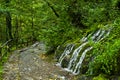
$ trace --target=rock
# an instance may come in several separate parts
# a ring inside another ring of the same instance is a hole
[[[43,80],[42,76],[41,76],[37,78],[39,79],[37,80]]]
[[[65,80],[65,76],[60,76],[59,74],[58,79],[63,80]]]
[[[92,80],[92,77],[89,77],[85,75],[81,75],[78,77],[79,78],[75,80]]]
[[[62,62],[62,66],[63,68],[67,67],[70,60],[70,55],[67,55]]]
[[[27,76],[26,75],[24,80],[35,80],[32,78]]]
[[[65,48],[64,46],[58,46],[55,52],[55,56],[54,54],[55,58],[54,56],[55,60],[57,60],[58,61]]]
[[[40,46],[36,44],[37,45],[33,45],[33,47],[28,47],[20,51],[17,51],[12,54],[11,55],[9,58],[8,62],[4,65],[4,72],[5,70],[3,80],[51,80],[49,79],[56,80],[66,80],[64,79],[68,77],[64,76],[66,77],[63,76],[67,74],[63,71],[62,70],[62,69],[58,67],[53,65],[53,63],[47,62],[48,61],[41,59],[46,57],[48,57],[41,53],[45,52],[44,50],[46,49],[42,49],[44,47],[43,44]],[[57,75],[55,78],[55,76],[51,76],[50,78],[51,73],[54,73],[52,74]],[[66,62],[69,58],[69,55],[67,56],[66,57]],[[37,49],[41,47],[42,45],[42,47],[41,50]],[[42,55],[42,58],[39,56]],[[58,75],[61,75],[62,72],[62,76],[60,76]],[[71,80],[73,79],[68,79]],[[42,50],[44,51],[41,51]]]

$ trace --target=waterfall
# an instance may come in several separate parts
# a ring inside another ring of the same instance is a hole
[[[88,39],[92,34],[93,33],[89,34],[89,35],[82,38],[81,41],[84,42],[88,41]]]
[[[98,42],[100,40],[103,35],[104,37],[105,30],[104,29],[98,37],[97,40]]]
[[[92,37],[91,37],[93,41],[96,41],[96,39],[99,35],[101,31],[101,29],[100,29],[95,33],[94,33]]]
[[[61,66],[61,64],[64,58],[69,54],[70,54],[70,53],[72,50],[74,46],[73,44],[69,44],[71,45],[67,45],[64,51],[60,57],[59,59],[59,63],[55,64],[58,66]]]
[[[82,54],[80,58],[78,63],[77,63],[73,72],[72,73],[76,75],[79,74],[80,70],[80,68],[85,57],[86,53],[92,49],[94,47],[90,47],[86,49],[85,50]]]
[[[61,55],[60,57],[57,65],[61,66],[62,63],[65,57],[70,54],[71,56],[68,63],[66,68],[64,68],[64,70],[70,72],[75,75],[78,75],[80,73],[80,69],[82,65],[84,58],[85,60],[86,53],[93,49],[93,47],[91,46],[87,46],[87,43],[88,45],[91,39],[94,43],[94,44],[102,40],[110,34],[111,29],[110,28],[106,30],[100,29],[95,32],[93,32],[85,36],[80,40],[82,43],[80,46],[73,50],[74,45],[73,44],[67,45],[64,51]],[[71,53],[72,52],[74,53]]]
[[[71,58],[67,68],[64,69],[67,71],[72,72],[71,67],[72,67],[72,63],[75,63],[79,54],[82,49],[88,42],[86,42],[81,45],[76,49],[74,51]]]

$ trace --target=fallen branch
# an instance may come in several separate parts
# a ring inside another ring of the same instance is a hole
[[[6,45],[11,41],[13,40],[11,39],[7,41],[1,46],[0,47],[1,48],[2,48]]]
[[[1,46],[0,47],[0,62],[2,58],[5,54],[2,55],[1,50],[2,52],[2,48],[10,42],[13,40],[11,39],[7,41]]]

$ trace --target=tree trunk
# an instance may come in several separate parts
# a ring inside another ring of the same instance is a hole
[[[16,15],[16,22],[15,27],[14,38],[16,46],[17,49],[18,46],[18,42],[19,34],[18,25],[19,27],[18,21],[18,17]]]
[[[7,32],[8,34],[7,39],[14,39],[13,38],[12,34],[12,30],[11,17],[10,12],[7,11],[6,14],[6,29],[8,30],[5,30],[9,32]],[[8,37],[9,37],[10,38],[8,38]]]
[[[9,39],[13,39],[12,32],[12,28],[11,19],[11,15],[9,11],[6,11],[6,33],[7,31],[6,36],[7,41]],[[5,0],[6,6],[7,8],[9,6],[10,0]]]

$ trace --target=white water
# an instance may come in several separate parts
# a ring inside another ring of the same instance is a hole
[[[92,37],[91,37],[93,41],[97,42],[96,41],[96,39],[99,35],[101,31],[101,29],[100,29],[95,33],[94,33]]]
[[[93,33],[89,34],[89,35],[82,38],[81,41],[84,42],[88,41],[88,39],[92,34]]]
[[[72,68],[71,70],[72,66],[73,66],[75,65],[71,65],[75,63],[77,59],[79,54],[82,49],[88,42],[86,42],[81,45],[76,49],[74,51],[71,58],[70,57],[70,61],[67,68],[63,69],[70,72],[72,72]]]
[[[107,37],[110,33],[111,29],[109,29],[106,34],[106,35],[103,36],[99,41],[100,41]]]
[[[67,46],[63,53],[62,54],[59,59],[59,63],[55,64],[58,66],[61,66],[63,60],[69,53],[70,55],[70,53],[72,50],[74,46],[73,44],[69,44],[71,45],[67,45]]]
[[[75,75],[79,74],[81,66],[87,52],[91,50],[93,47],[90,47],[86,49],[85,50],[82,54],[80,58],[78,63],[77,63],[73,72],[71,72]]]
[[[90,46],[87,47],[88,42],[89,44],[89,39],[90,39],[95,43],[96,43],[102,40],[107,37],[110,33],[111,29],[105,30],[100,29],[98,30],[94,33],[90,33],[89,35],[82,38],[81,40],[82,44],[77,48],[73,51],[72,55],[71,55],[69,63],[66,65],[69,65],[65,68],[63,69],[66,71],[70,72],[75,75],[78,75],[80,73],[80,69],[82,65],[82,64],[87,52],[93,49],[93,48],[94,47]],[[61,66],[62,62],[66,56],[72,52],[74,46],[72,45],[73,46],[68,45],[64,51],[59,59],[59,63],[57,65]],[[80,52],[81,53],[82,53],[80,58],[79,55],[80,57]]]
[[[97,40],[98,42],[100,40],[103,35],[104,37],[105,30],[104,29],[98,37]]]

